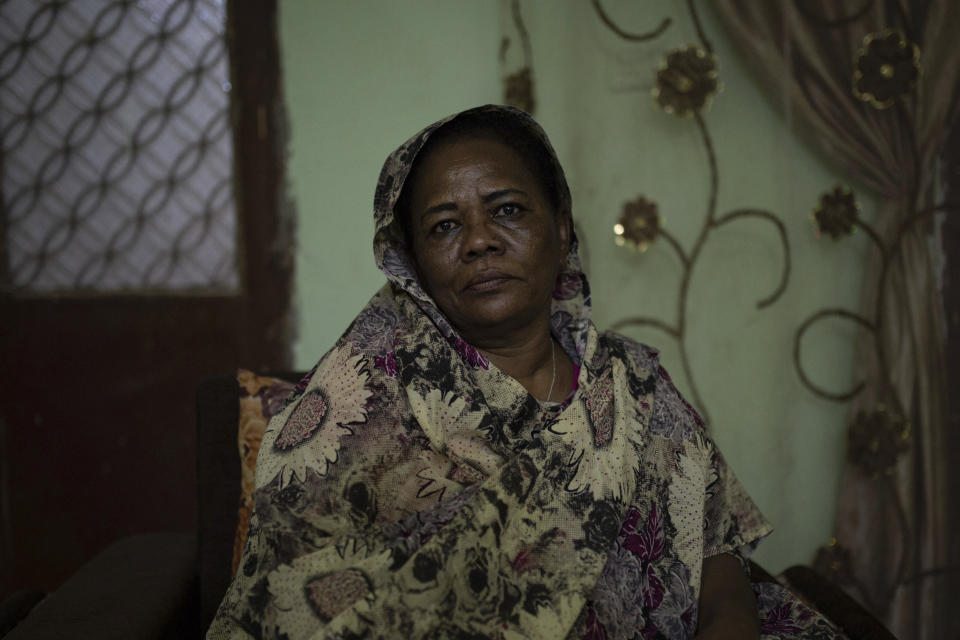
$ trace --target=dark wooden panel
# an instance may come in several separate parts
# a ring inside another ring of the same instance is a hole
[[[194,530],[197,522],[194,399],[201,380],[242,367],[275,370],[290,368],[289,306],[293,264],[291,212],[281,209],[283,123],[276,35],[276,3],[269,2],[229,4],[228,35],[234,88],[232,105],[236,156],[236,188],[244,289],[236,296],[108,296],[49,299],[0,297],[0,351],[2,358],[0,397],[4,470],[0,477],[9,498],[8,520],[0,529],[9,556],[0,565],[0,597],[25,586],[53,589],[90,557],[114,540],[132,533],[159,530]]]

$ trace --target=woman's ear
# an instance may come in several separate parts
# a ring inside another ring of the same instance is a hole
[[[558,230],[561,246],[561,271],[565,264],[570,249],[572,234],[572,215],[567,211],[561,211],[559,214],[559,221]]]

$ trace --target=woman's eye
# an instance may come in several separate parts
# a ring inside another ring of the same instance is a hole
[[[450,231],[455,228],[456,224],[453,220],[444,220],[437,223],[432,227],[431,231],[435,233],[442,233]]]
[[[497,215],[509,216],[513,216],[519,214],[521,209],[520,206],[514,203],[506,203],[499,206],[496,211]]]

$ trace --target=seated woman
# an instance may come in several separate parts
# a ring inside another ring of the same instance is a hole
[[[374,253],[388,280],[338,342],[300,384],[266,430],[258,458],[255,506],[240,569],[219,610],[208,638],[727,638],[776,637],[832,638],[836,628],[772,585],[752,590],[742,560],[771,529],[724,462],[695,412],[677,393],[653,350],[614,333],[599,333],[590,320],[590,291],[579,262],[567,182],[546,136],[529,115],[511,108],[488,105],[445,119],[417,134],[387,159],[376,190]]]

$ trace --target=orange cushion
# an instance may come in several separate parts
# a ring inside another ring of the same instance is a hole
[[[238,521],[235,535],[232,566],[232,575],[236,575],[246,538],[253,506],[256,461],[264,431],[271,417],[282,409],[285,399],[294,388],[294,384],[278,378],[258,376],[250,370],[240,369],[236,372],[239,386],[239,419],[237,443],[241,466],[241,488],[238,512]]]

